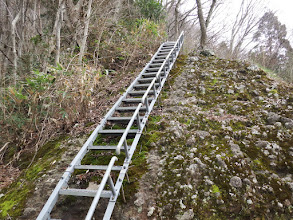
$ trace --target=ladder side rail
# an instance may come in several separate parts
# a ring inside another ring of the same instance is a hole
[[[92,146],[94,141],[98,135],[98,133],[105,125],[107,121],[107,118],[111,117],[115,111],[116,107],[120,105],[122,101],[128,94],[128,92],[132,90],[134,86],[142,76],[142,75],[153,61],[163,46],[165,44],[161,44],[161,45],[149,63],[147,63],[143,70],[140,73],[120,98],[108,112],[105,117],[104,117],[91,135],[78,153],[64,173],[51,195],[44,206],[37,219],[38,220],[50,219],[50,214],[57,201],[59,196],[59,192],[62,188],[66,187],[71,175],[74,170],[74,166],[79,164],[84,156],[88,151],[88,147]],[[140,130],[144,129],[144,127],[149,114],[148,111],[140,124]],[[136,135],[138,138],[136,142],[135,148],[137,144],[142,133],[140,132]],[[153,100],[150,106],[150,110],[152,109],[155,102],[155,100]],[[129,154],[132,156],[135,149],[131,149]],[[122,172],[127,172],[124,168]],[[116,197],[119,195],[117,194],[114,196]],[[162,88],[157,89],[160,91]],[[181,41],[183,42],[183,37]],[[115,186],[116,189],[117,182]],[[162,80],[165,81],[165,79]]]
[[[148,88],[144,94],[142,98],[141,103],[145,103],[145,100],[148,95],[149,92],[154,85],[155,82],[159,77],[162,71],[165,66],[167,61],[169,61],[171,55],[172,57],[172,62],[173,64],[176,59],[176,57],[174,60],[173,56],[173,52],[175,51],[176,47],[182,43],[183,35],[184,37],[184,32],[181,32],[180,36],[179,37],[174,45],[172,49],[168,54],[161,66],[156,75],[154,79],[150,84]],[[173,65],[172,66],[170,65],[168,69],[170,70],[171,69]],[[181,46],[180,47],[181,49]]]
[[[146,103],[146,99],[155,82],[157,80],[156,76],[151,82],[148,87],[143,96],[141,100],[141,103]],[[148,112],[150,112],[148,108],[147,111]]]
[[[120,172],[115,185],[115,188],[117,192],[120,192],[123,182],[123,180],[126,174],[129,167],[129,162],[135,151],[138,143],[142,134],[142,132],[138,132],[135,137],[131,146],[130,151],[129,149],[130,160],[126,161],[126,158],[123,165],[123,169]],[[112,214],[118,195],[118,193],[115,198],[111,198],[109,202],[109,204],[104,215],[103,220],[110,220]],[[143,118],[141,124],[141,129],[143,130],[145,126],[148,119],[148,114],[149,116],[148,112]],[[150,111],[152,110],[155,104],[157,98],[156,96],[149,105]],[[162,81],[162,84],[163,86],[167,78],[164,77]],[[157,89],[159,93],[163,87]]]
[[[101,196],[103,190],[107,182],[108,180],[109,182],[109,176],[111,180],[111,183],[113,183],[112,180],[112,179],[110,176],[111,170],[114,164],[118,159],[116,156],[113,156],[110,162],[101,182],[96,194],[91,205],[86,217],[85,220],[91,220],[94,213],[97,205]],[[114,191],[112,191],[113,196],[116,196],[116,192]],[[111,186],[111,184],[109,185]]]
[[[116,154],[120,155],[120,150],[123,144],[124,143],[125,143],[128,133],[130,129],[133,124],[135,119],[136,119],[138,114],[139,114],[140,108],[142,107],[142,103],[139,103],[139,104],[136,109],[134,113],[125,130],[122,136],[123,137],[121,137],[116,149]],[[127,159],[129,159],[130,154],[129,156],[128,154]],[[124,150],[129,150],[127,149],[126,149]],[[125,147],[127,147],[126,145]]]
[[[50,219],[50,214],[58,199],[60,189],[66,185],[71,175],[74,170],[74,165],[79,165],[81,161],[84,156],[88,151],[88,146],[93,146],[93,142],[94,142],[98,135],[99,130],[103,128],[107,121],[107,118],[111,117],[115,111],[116,108],[120,105],[122,101],[133,88],[134,86],[138,81],[154,59],[161,49],[163,45],[163,43],[152,58],[150,62],[146,64],[146,65],[140,73],[124,93],[113,106],[108,112],[97,127],[95,129],[90,136],[86,142],[80,150],[67,169],[56,186],[52,193],[39,214],[39,215],[36,220],[45,220]]]
[[[99,130],[103,128],[107,121],[107,118],[111,117],[115,110],[121,103],[123,99],[127,96],[128,92],[132,90],[134,85],[135,85],[140,77],[145,71],[148,68],[149,64],[149,62],[144,68],[139,75],[131,84],[125,92],[118,100],[108,112],[97,127],[95,129],[90,136],[66,170],[47,201],[44,206],[36,220],[45,220],[49,219],[48,215],[49,216],[58,199],[59,195],[59,190],[66,186],[72,173],[73,173],[75,164],[76,165],[80,165],[81,161],[84,156],[88,151],[88,146],[93,146],[93,142],[94,142],[98,135]]]
[[[92,133],[86,142],[75,157],[66,170],[61,178],[61,179],[53,191],[37,218],[37,220],[45,220],[49,218],[45,216],[48,216],[51,212],[57,201],[59,196],[59,192],[62,188],[66,186],[70,178],[70,177],[74,170],[74,166],[76,165],[80,165],[81,161],[86,153],[88,152],[88,146],[93,146],[93,142],[94,142],[98,135],[99,130],[103,128],[107,121],[107,118],[111,116],[115,111],[115,110],[121,103],[123,99],[127,96],[127,92],[132,90],[132,88],[138,79],[138,76],[137,78],[129,87],[124,94],[120,98],[113,106]],[[145,67],[144,70],[146,69]]]
[[[129,161],[130,161],[132,156],[130,156],[130,160],[127,161],[125,159],[123,166],[123,168],[120,172],[115,185],[116,192],[120,192],[123,182],[123,180],[127,172],[129,165]],[[118,193],[115,198],[111,198],[109,202],[109,204],[104,215],[103,220],[110,220],[113,211],[118,195]],[[128,154],[132,155],[136,149],[138,143],[142,134],[141,132],[138,132],[135,137]],[[166,70],[166,74],[164,78],[163,76],[162,83],[162,87],[161,87],[157,89],[158,93],[160,93],[167,79],[167,77],[172,67],[174,63],[172,63],[170,67],[171,67],[170,69]],[[145,126],[148,119],[148,113],[146,113],[141,123],[141,128],[142,130]],[[149,105],[150,112],[152,110],[155,104],[158,97],[157,95],[152,101]],[[182,44],[183,40],[182,42],[178,44],[178,50],[175,55],[175,60],[176,60],[179,54]],[[183,36],[183,34],[180,35]]]

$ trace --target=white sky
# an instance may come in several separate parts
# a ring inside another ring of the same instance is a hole
[[[266,7],[276,13],[281,23],[286,25],[287,29],[288,35],[291,39],[292,42],[293,38],[293,0],[263,0]],[[227,15],[231,15],[237,13],[238,10],[242,1],[243,0],[224,0],[225,2],[225,10],[227,14]],[[196,4],[196,0],[184,0],[185,4],[183,6],[183,10],[186,11],[191,8]]]

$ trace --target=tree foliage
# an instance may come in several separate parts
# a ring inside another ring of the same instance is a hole
[[[155,0],[140,0],[136,1],[136,3],[138,6],[140,10],[141,14],[144,18],[150,19],[156,21],[158,21],[164,18],[165,17],[163,7],[163,5],[159,2]]]
[[[47,0],[22,1],[16,0],[0,0],[0,132],[0,148],[4,145],[11,150],[10,146],[15,146],[16,153],[32,146],[36,149],[58,133],[66,133],[76,123],[89,117],[88,113],[93,105],[100,106],[96,102],[100,89],[109,86],[113,81],[123,78],[122,73],[136,72],[150,58],[148,54],[152,54],[165,36],[163,26],[156,21],[162,17],[162,5],[155,1],[151,1],[145,6],[149,14],[142,14],[139,8],[134,1],[118,0]],[[0,153],[1,162],[6,163],[13,159],[13,153],[7,154],[8,150]]]
[[[252,52],[252,57],[264,66],[273,70],[278,71],[284,70],[286,65],[288,61],[288,53],[292,52],[292,48],[288,39],[286,38],[287,34],[286,26],[279,21],[277,16],[271,11],[264,14],[259,23],[258,28],[254,35],[254,40],[256,43],[256,45]]]

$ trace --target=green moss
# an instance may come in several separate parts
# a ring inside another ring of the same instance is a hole
[[[219,187],[216,185],[212,185],[212,193],[215,193],[213,194],[217,193],[221,193]]]
[[[3,210],[0,213],[0,218],[6,218],[9,213],[9,216],[14,218],[20,216],[23,210],[26,201],[28,197],[33,192],[35,185],[34,180],[38,178],[45,173],[46,170],[52,167],[52,162],[59,159],[64,151],[65,150],[60,148],[62,141],[66,139],[66,137],[62,137],[54,141],[49,142],[40,148],[38,152],[34,161],[30,167],[26,169],[24,167],[31,161],[22,161],[26,158],[32,158],[32,156],[29,157],[29,154],[23,155],[21,160],[20,165],[23,169],[22,173],[18,179],[11,185],[7,188],[2,190],[4,196],[0,198],[0,210]]]

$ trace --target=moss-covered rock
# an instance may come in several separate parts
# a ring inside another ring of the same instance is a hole
[[[249,219],[254,218],[287,219],[293,215],[293,183],[292,174],[293,168],[291,159],[293,150],[292,146],[293,132],[287,123],[291,123],[293,119],[293,108],[290,97],[293,92],[293,87],[284,83],[275,81],[267,77],[265,72],[252,68],[247,63],[220,59],[212,56],[193,55],[187,59],[185,64],[172,71],[168,91],[164,95],[162,111],[158,113],[160,117],[159,128],[161,139],[155,143],[155,149],[154,154],[158,156],[160,166],[154,188],[155,194],[154,216],[160,219],[182,219],[189,211],[196,219]],[[140,213],[146,214],[148,210],[141,209]]]

